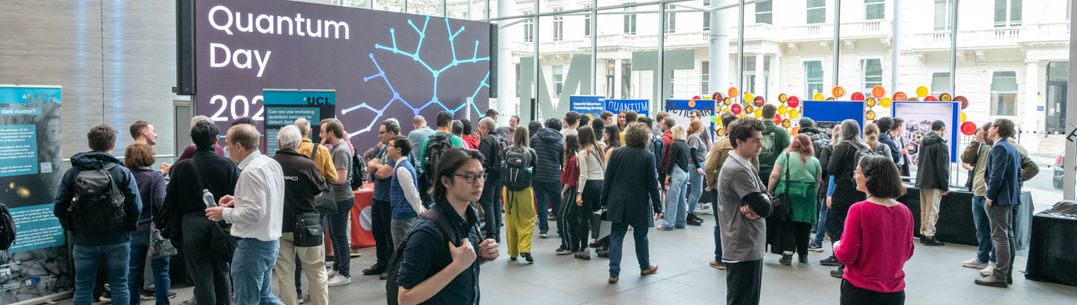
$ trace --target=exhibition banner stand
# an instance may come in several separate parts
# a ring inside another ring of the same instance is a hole
[[[38,86],[0,85],[0,202],[9,208],[15,223],[16,239],[9,250],[0,252],[0,304],[8,304],[62,297],[73,289],[73,274],[64,232],[58,219],[53,216],[54,192],[60,187],[62,155],[61,146],[61,86]]]
[[[931,131],[931,125],[933,121],[940,120],[946,123],[946,130],[941,136],[950,144],[950,162],[956,162],[958,153],[957,148],[958,118],[959,120],[960,106],[958,102],[906,102],[893,102],[892,113],[893,117],[899,117],[905,120],[905,129],[901,135],[909,152],[910,172],[916,172],[920,141],[925,134]]]
[[[605,110],[616,114],[622,111],[626,111],[631,110],[636,112],[641,117],[649,116],[650,101],[646,99],[606,99]]]
[[[700,99],[696,100],[684,100],[670,99],[665,101],[665,111],[669,113],[676,121],[678,125],[688,126],[690,123],[689,113],[694,110],[701,112],[701,118],[711,118],[715,113],[715,101],[711,100],[704,100]],[[706,119],[712,124],[707,124],[707,126],[713,127],[713,121]]]
[[[865,123],[864,112],[865,107],[863,101],[803,101],[803,117],[810,118],[818,123],[830,123],[835,126],[847,119],[851,119],[856,120],[862,129]],[[820,124],[821,126],[827,124]]]
[[[574,95],[569,97],[569,105],[570,111],[578,113],[582,115],[588,115],[592,118],[599,117],[602,112],[606,110],[606,100],[604,96],[582,96]]]
[[[321,120],[334,117],[336,92],[330,89],[263,89],[265,108],[265,117],[264,124],[265,136],[263,144],[268,155],[274,155],[278,148],[277,134],[280,129],[293,123],[297,118],[306,118],[310,123],[312,141],[316,143],[320,142],[319,134]]]

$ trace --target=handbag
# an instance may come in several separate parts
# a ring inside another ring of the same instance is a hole
[[[789,218],[791,210],[788,194],[790,186],[789,181],[789,153],[785,152],[786,165],[783,169],[783,181],[787,189],[782,194],[772,195],[772,214],[767,217],[779,220],[785,220]],[[774,189],[777,189],[776,185]]]
[[[178,254],[178,251],[169,239],[163,237],[162,232],[156,228],[156,224],[152,221],[151,222],[149,253],[150,257],[154,259],[167,258]],[[153,210],[154,206],[151,202],[151,215],[157,215]]]
[[[214,226],[217,230],[211,230],[210,253],[215,257],[224,258],[230,261],[235,251],[237,239],[229,233],[231,225],[227,224],[223,220],[219,222],[214,222]],[[207,190],[200,174],[195,158],[190,158],[194,173],[199,189]]]
[[[321,193],[315,196],[313,204],[315,208],[320,214],[327,215],[332,215],[337,213],[337,205],[333,197],[332,191],[323,189]],[[317,166],[318,149],[321,143],[315,143],[311,152],[311,159]]]
[[[296,215],[295,226],[293,233],[293,244],[297,247],[312,247],[321,246],[323,242],[323,236],[324,230],[322,224],[322,218],[320,212],[305,212]],[[312,207],[317,208],[314,202],[311,202]]]

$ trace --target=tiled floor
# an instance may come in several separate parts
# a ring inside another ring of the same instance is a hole
[[[713,254],[713,218],[708,218],[704,226],[669,232],[650,230],[650,260],[661,267],[657,274],[642,278],[635,271],[637,264],[631,239],[626,240],[620,284],[607,284],[608,260],[595,257],[590,261],[581,261],[568,256],[555,256],[553,252],[559,243],[554,233],[549,240],[535,238],[533,251],[536,261],[533,266],[510,262],[504,251],[498,260],[483,265],[481,276],[482,304],[534,304],[649,304],[722,304],[725,299],[725,273],[711,268],[707,265]],[[1015,275],[1015,283],[1008,289],[983,287],[972,284],[978,273],[974,270],[961,267],[961,262],[974,256],[975,247],[951,244],[943,247],[925,247],[917,243],[914,257],[906,264],[907,304],[1077,304],[1077,287],[1029,281]],[[809,264],[779,265],[777,255],[768,255],[764,263],[762,304],[838,304],[840,280],[829,277],[828,271],[832,268],[819,265],[817,261],[829,255],[828,249],[822,253],[811,253]],[[384,283],[375,277],[355,276],[351,285],[330,288],[331,304],[385,304]],[[362,250],[362,257],[353,260],[353,274],[374,261],[373,248]],[[183,288],[174,303],[190,297],[190,288]],[[1025,257],[1019,256],[1015,266],[1018,271],[1024,271]]]

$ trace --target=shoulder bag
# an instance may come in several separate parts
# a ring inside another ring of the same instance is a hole
[[[783,169],[783,177],[781,182],[785,183],[786,189],[784,193],[772,195],[772,214],[768,218],[780,220],[785,220],[789,218],[791,212],[790,203],[788,195],[790,186],[789,181],[789,152],[784,152],[786,163]],[[775,190],[777,190],[777,186],[775,186]]]

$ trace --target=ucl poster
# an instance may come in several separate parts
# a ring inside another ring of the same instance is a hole
[[[69,291],[74,288],[64,233],[58,219],[53,216],[55,192],[60,186],[62,157],[61,144],[61,88],[57,86],[34,86],[0,85],[0,202],[9,208],[16,226],[16,240],[8,251],[0,251],[0,304],[8,304]]]

